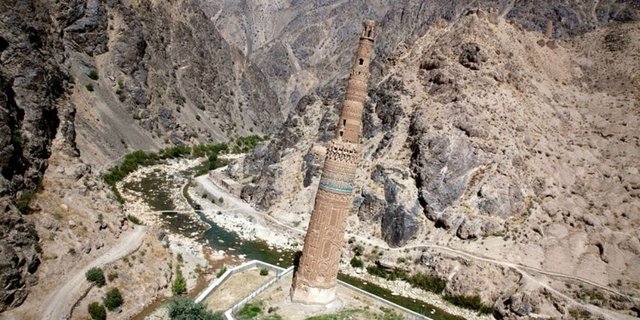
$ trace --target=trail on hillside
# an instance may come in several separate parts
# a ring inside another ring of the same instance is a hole
[[[69,273],[71,278],[63,279],[59,282],[61,285],[54,289],[40,307],[42,319],[67,319],[70,313],[72,307],[83,294],[82,285],[86,281],[85,274],[90,268],[99,267],[117,260],[125,256],[138,249],[142,242],[143,237],[146,233],[146,227],[136,226],[134,229],[121,237],[118,242],[113,245],[110,250],[86,265],[79,268]]]

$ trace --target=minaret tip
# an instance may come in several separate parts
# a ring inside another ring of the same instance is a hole
[[[363,23],[364,30],[363,31],[362,37],[365,38],[373,40],[374,36],[373,30],[374,30],[375,25],[375,21],[373,20],[364,20]]]

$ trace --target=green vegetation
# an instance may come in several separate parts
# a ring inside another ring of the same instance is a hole
[[[391,270],[387,270],[377,265],[370,265],[366,268],[368,273],[391,281],[396,280],[403,280],[411,284],[413,287],[422,289],[426,291],[430,291],[439,294],[446,288],[446,280],[433,276],[421,273],[411,275],[405,270],[398,268]]]
[[[132,223],[138,225],[142,225],[142,222],[136,216],[129,214],[128,216],[127,214],[127,219]]]
[[[226,165],[226,162],[218,158],[219,154],[225,153],[230,150],[229,146],[225,143],[217,144],[203,144],[191,146],[183,145],[166,148],[158,152],[146,152],[141,150],[130,153],[125,156],[121,164],[115,166],[109,169],[103,177],[104,181],[112,188],[116,198],[119,202],[124,203],[124,200],[116,188],[116,184],[128,175],[143,166],[149,166],[157,164],[168,159],[187,157],[197,158],[202,157],[207,157],[206,164],[195,175],[201,175],[206,174],[209,170],[213,170]],[[251,136],[238,138],[231,144],[233,153],[246,152],[255,147],[264,138],[255,135]]]
[[[261,137],[257,135],[251,135],[244,137],[240,137],[235,140],[232,145],[232,153],[244,153],[249,151],[256,147],[259,142],[266,140],[266,137]]]
[[[354,252],[355,256],[362,256],[362,255],[364,252],[364,247],[361,245],[357,245],[353,247],[352,250]]]
[[[179,267],[177,268],[176,277],[172,285],[172,293],[177,296],[182,294],[186,292],[186,279],[183,275],[180,268]]]
[[[168,303],[169,317],[172,320],[223,320],[224,318],[222,312],[214,313],[210,311],[201,303],[195,303],[191,298],[174,298]]]
[[[266,268],[261,268],[259,274],[262,276],[267,276],[269,274],[269,270]]]
[[[237,315],[236,315],[238,319],[244,320],[257,319],[257,318],[262,312],[263,305],[261,301],[256,303],[248,303],[243,306],[238,312]]]
[[[421,314],[428,315],[429,318],[435,320],[464,320],[464,318],[456,315],[453,315],[435,306],[419,300],[393,294],[390,290],[380,287],[370,282],[366,282],[361,279],[343,274],[339,274],[339,279],[345,282],[392,302],[407,308]]]
[[[118,278],[118,273],[115,271],[113,271],[109,273],[107,277],[108,280],[111,281],[116,280],[114,279]]]
[[[494,311],[492,306],[488,306],[483,304],[480,297],[477,295],[472,296],[454,295],[445,295],[444,298],[447,301],[457,306],[468,309],[477,311],[482,314],[490,314]]]
[[[433,276],[421,273],[416,273],[418,274],[411,275],[408,279],[404,279],[408,282],[414,287],[433,292],[438,294],[442,293],[446,286],[446,280]]]
[[[88,92],[92,92],[94,91],[94,87],[93,84],[90,83],[85,85],[86,90],[90,91]]]
[[[216,273],[216,277],[219,278],[227,271],[227,267],[225,266],[224,266]]]
[[[384,278],[391,281],[398,280],[404,280],[408,279],[408,274],[406,270],[402,269],[396,268],[392,270],[387,270],[377,265],[369,265],[366,269],[369,274]]]
[[[31,191],[23,191],[25,192],[21,192],[20,196],[16,199],[16,205],[19,211],[23,213],[27,213],[29,210],[29,205],[35,196],[35,192]]]
[[[124,84],[122,80],[119,80],[118,83],[118,87],[116,90],[116,95],[117,95],[120,102],[124,102],[126,99],[126,97],[124,93]]]
[[[373,311],[358,309],[344,310],[336,313],[316,316],[306,318],[305,320],[337,320],[360,319],[390,320],[400,320],[404,318],[391,310],[386,308],[381,308],[382,314],[371,312]]]
[[[87,280],[94,283],[95,284],[99,287],[105,286],[106,282],[105,277],[102,269],[101,269],[97,267],[92,267],[94,268],[89,269],[85,274]]]
[[[118,288],[113,288],[108,291],[107,292],[104,298],[104,305],[108,310],[112,311],[119,307],[123,304],[123,299],[121,294]]]
[[[351,266],[355,268],[362,268],[364,265],[363,261],[354,256],[350,261]]]
[[[96,72],[98,71],[94,69],[90,71],[87,75],[90,79],[94,80],[98,80],[99,76],[98,72]]]
[[[93,320],[102,320],[106,319],[106,312],[105,307],[101,304],[97,302],[93,302],[88,305],[88,312]]]

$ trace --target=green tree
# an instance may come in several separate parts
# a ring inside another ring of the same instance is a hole
[[[172,285],[172,291],[174,295],[180,295],[186,292],[186,280],[183,275],[180,269],[181,268],[178,268],[176,276]]]
[[[88,312],[93,320],[105,320],[106,318],[106,312],[105,307],[101,304],[97,302],[93,302],[88,305]]]
[[[173,298],[169,303],[168,307],[169,311],[169,318],[172,320],[220,320],[224,319],[222,313],[214,313],[208,310],[203,304],[199,303],[195,303],[192,299],[188,298]]]
[[[123,304],[123,299],[121,294],[118,288],[113,288],[108,291],[107,292],[104,298],[104,304],[107,309],[111,311],[119,307]]]
[[[103,272],[102,269],[98,268],[99,267],[95,267],[90,269],[85,273],[86,279],[91,282],[92,282],[100,287],[104,286],[106,283],[105,277]]]

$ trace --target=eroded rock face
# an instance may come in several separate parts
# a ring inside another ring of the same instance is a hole
[[[29,211],[28,204],[46,169],[51,151],[51,143],[62,120],[64,129],[63,134],[69,151],[75,150],[73,128],[73,105],[58,103],[64,92],[65,76],[57,66],[55,50],[60,48],[60,43],[48,33],[51,22],[46,8],[31,1],[11,1],[0,6],[0,36],[2,44],[0,52],[0,144],[0,242],[0,311],[19,305],[26,298],[30,287],[38,281],[34,274],[39,265],[38,238],[33,224],[23,219],[22,213]]]

